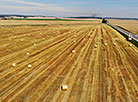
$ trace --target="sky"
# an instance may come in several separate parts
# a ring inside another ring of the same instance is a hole
[[[81,16],[91,16],[110,17],[134,17],[138,18],[138,0],[0,0],[0,14],[17,14],[32,15],[36,15],[53,16],[62,17]]]

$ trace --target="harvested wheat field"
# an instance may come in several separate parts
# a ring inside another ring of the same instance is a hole
[[[0,102],[138,102],[138,48],[133,45],[129,42],[122,36],[116,31],[110,27],[104,24],[90,22],[87,25],[86,22],[78,23],[74,21],[72,24],[66,23],[54,25],[51,24],[46,26],[0,26]]]
[[[54,21],[50,20],[0,20],[1,24],[0,22],[0,26],[14,26],[12,25],[17,26],[30,25],[34,26],[38,25],[39,26],[46,26],[46,25],[50,26],[51,24],[52,27],[56,25],[57,26],[65,25],[63,26],[67,25],[83,25],[81,24],[86,25],[101,23],[101,20],[91,19],[93,20],[85,20],[87,19],[79,21],[81,20],[79,19],[70,19],[70,21],[63,21],[67,19],[65,19],[61,20],[63,19],[60,20],[55,21],[57,20]]]
[[[120,27],[122,27],[127,30],[131,32],[132,33],[136,34],[138,37],[138,21],[136,20],[109,20],[110,23]]]

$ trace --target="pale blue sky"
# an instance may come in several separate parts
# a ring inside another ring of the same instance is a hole
[[[55,16],[93,16],[103,16],[122,17],[137,17],[138,19],[138,0],[0,0],[0,14],[31,14],[36,15]]]

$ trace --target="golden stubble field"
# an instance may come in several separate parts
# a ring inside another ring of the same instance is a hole
[[[46,26],[32,26],[26,25],[26,21],[22,27],[19,23],[24,21],[16,21],[15,24],[11,24],[0,26],[0,102],[137,102],[138,100],[138,48],[126,41],[126,39],[117,32],[111,28],[104,24],[100,24],[100,21],[94,22],[81,21],[67,22],[50,22],[44,22],[49,24]],[[65,91],[61,90],[61,85],[67,85],[68,89]],[[34,25],[37,21],[27,21]],[[41,24],[38,20],[37,23]],[[19,25],[18,27],[17,22]]]
[[[25,25],[45,25],[43,26],[48,25],[50,26],[51,24],[52,26],[59,25],[57,26],[61,25],[65,25],[63,26],[68,25],[83,25],[81,24],[86,25],[101,23],[101,20],[95,20],[97,19],[90,20],[86,20],[86,19],[83,21],[79,21],[80,20],[80,19],[76,19],[77,20],[78,20],[78,21],[64,21],[60,20],[61,21],[56,21],[48,20],[50,21],[42,20],[0,20],[0,26],[6,26],[4,25],[8,26],[15,25],[13,26],[18,25],[22,26]],[[71,20],[75,20],[75,19],[73,19]]]
[[[138,35],[138,20],[109,20],[109,23],[114,24],[114,25],[122,27],[137,35]]]

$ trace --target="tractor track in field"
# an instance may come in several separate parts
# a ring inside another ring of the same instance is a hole
[[[0,33],[2,37],[0,38],[0,42],[4,42],[0,46],[1,55],[0,58],[0,101],[3,102],[137,102],[138,100],[138,68],[137,64],[138,60],[138,48],[134,46],[129,47],[129,42],[124,38],[118,32],[104,24],[98,25],[88,25],[76,27],[75,28],[71,27],[57,28],[43,27],[39,30],[31,30],[33,27],[28,26],[29,31],[25,33],[19,32],[20,27],[16,32],[17,27],[10,28],[9,31],[15,30],[10,34],[6,35],[2,34],[0,28]],[[60,87],[64,84],[68,85],[67,91],[62,91]],[[17,39],[25,39],[21,43],[20,47],[16,45],[18,45],[20,41]],[[10,42],[9,43],[5,40],[8,35]],[[10,44],[10,47],[3,46],[3,44]],[[27,27],[21,27],[21,29],[27,30]],[[20,37],[12,39],[15,35]],[[16,67],[11,65],[16,62]],[[28,65],[32,65],[32,67],[28,69]],[[1,29],[9,29],[7,27]],[[37,38],[35,36],[42,35]],[[36,46],[32,45],[36,42]],[[29,51],[29,55],[25,54]],[[49,33],[47,38],[46,33]],[[52,33],[53,31],[59,33]],[[46,38],[42,40],[43,36]],[[48,29],[54,29],[52,31]],[[40,35],[40,31],[43,33]],[[30,36],[27,36],[29,32]],[[8,49],[10,50],[3,50]]]

